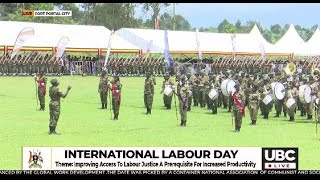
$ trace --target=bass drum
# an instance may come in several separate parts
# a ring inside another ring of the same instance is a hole
[[[230,79],[225,79],[221,84],[221,90],[224,96],[229,96],[230,94],[231,93],[235,91],[235,87],[234,87],[236,83],[235,82],[234,80]]]
[[[303,85],[299,87],[299,100],[304,104],[311,103],[312,99],[311,92],[311,87],[308,85]]]
[[[279,100],[280,100],[284,99],[285,95],[286,91],[285,93],[285,88],[283,84],[278,82],[274,85],[273,91],[274,95],[274,97]]]
[[[287,108],[291,108],[292,106],[296,104],[296,102],[294,98],[289,98],[286,103]]]
[[[219,94],[217,90],[213,89],[211,89],[210,93],[208,95],[212,101],[213,100],[214,100],[218,98]]]

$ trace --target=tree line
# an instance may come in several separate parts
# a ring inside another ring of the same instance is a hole
[[[181,15],[170,12],[166,9],[174,5],[171,3],[77,3],[0,3],[0,20],[5,21],[24,21],[44,23],[69,24],[90,25],[99,25],[104,26],[109,29],[117,30],[123,28],[135,28],[154,29],[155,25],[155,20],[157,17],[160,21],[160,25],[159,29],[177,30],[180,31],[195,31],[196,27],[192,27],[186,18]],[[226,18],[216,27],[212,26],[206,27],[198,27],[200,32],[236,33],[249,33],[256,23],[258,28],[266,40],[271,43],[274,44],[286,33],[290,25],[288,24],[282,26],[278,24],[273,25],[269,28],[263,28],[258,21],[253,21],[251,20],[244,23],[239,20],[234,24],[229,22]],[[72,17],[61,17],[57,18],[47,17],[32,17],[22,16],[22,10],[72,10]],[[319,25],[313,25],[310,29],[299,25],[294,25],[298,33],[304,41],[309,40]],[[135,17],[138,7],[142,7],[144,19]]]

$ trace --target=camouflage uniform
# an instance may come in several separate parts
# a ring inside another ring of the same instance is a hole
[[[315,96],[318,92],[319,87],[317,86],[319,86],[318,82],[314,81],[316,82],[312,82],[311,86],[310,84],[311,88],[311,92],[313,93],[311,100],[311,103],[308,103],[306,107],[307,115],[308,115],[307,119],[310,120],[312,120],[313,109],[313,107],[314,109],[313,104],[315,100],[315,98],[314,94]],[[310,77],[309,80],[309,81],[314,79]]]
[[[173,88],[174,88],[174,84],[172,80],[168,78],[170,78],[170,77],[167,73],[164,77],[165,80],[163,82],[161,94],[163,92],[166,87]],[[167,109],[171,109],[172,98],[172,94],[171,96],[168,96],[164,94],[163,97],[164,105],[165,105]]]
[[[297,100],[299,96],[298,93],[299,93],[297,88],[296,87],[292,87],[289,83],[288,88],[288,89],[286,93],[288,98],[287,97],[287,101],[289,98],[294,98],[296,103],[291,106],[290,108],[288,107],[287,106],[287,111],[290,118],[289,122],[290,121],[294,121],[294,117],[296,110],[297,104]],[[285,103],[287,102],[286,100]]]
[[[71,88],[69,85],[66,93],[65,94],[60,91],[58,87],[59,84],[57,80],[56,79],[52,79],[51,82],[52,85],[49,90],[49,95],[51,99],[49,106],[50,110],[50,119],[49,130],[50,128],[49,134],[58,134],[55,130],[59,119],[60,113],[60,99],[61,97],[65,98]]]
[[[272,89],[270,84],[268,84],[268,80],[270,79],[264,79],[264,85],[260,86],[259,92],[261,93],[261,98],[262,100],[269,94],[265,92],[265,89],[270,92],[271,88]],[[260,106],[262,113],[265,116],[262,118],[267,119],[268,119],[269,113],[270,112],[272,108],[272,104],[271,102],[268,104],[267,105],[262,102],[261,104],[260,102]]]
[[[112,95],[112,105],[114,116],[114,120],[118,120],[119,111],[120,107],[121,99],[121,94],[122,84],[120,83],[119,76],[117,75],[115,75],[113,79],[110,83],[111,83],[109,88],[111,89]]]
[[[188,102],[189,96],[191,92],[189,87],[186,83],[186,76],[184,75],[182,75],[181,80],[181,85],[179,84],[180,87],[179,88],[178,94],[179,100],[179,110],[181,117],[181,122],[180,126],[186,126],[187,116]]]
[[[35,79],[38,85],[37,90],[38,88],[38,97],[40,104],[40,110],[43,111],[44,111],[45,107],[45,103],[46,87],[47,79],[44,75],[43,77],[43,71],[42,71],[39,76],[40,77],[35,77]]]
[[[213,114],[217,114],[218,102],[219,95],[218,98],[214,100],[213,100],[209,97],[208,96],[209,101],[209,105],[207,106],[211,107],[212,111]],[[218,93],[220,88],[220,87],[217,81],[216,80],[215,76],[211,77],[210,76],[209,86],[210,84],[210,89],[215,89]],[[210,91],[207,92],[210,93]]]
[[[100,93],[101,107],[101,109],[107,109],[107,105],[108,89],[108,77],[106,75],[106,71],[102,71],[102,73],[100,79],[98,88],[98,92]]]
[[[253,86],[249,86],[251,90],[252,91],[248,92],[248,105],[251,121],[251,125],[256,125],[258,111],[259,107],[259,103],[261,102],[261,97],[258,91],[258,85],[251,85]]]
[[[147,78],[145,79],[144,94],[144,100],[145,106],[147,109],[147,113],[145,114],[151,114],[151,110],[153,102],[154,90],[154,85],[156,85],[156,83],[155,78],[151,77],[151,73],[149,71],[147,74]]]
[[[240,131],[242,123],[242,116],[243,118],[242,111],[242,107],[239,107],[236,102],[234,98],[233,100],[233,114],[235,118],[235,131],[238,132]],[[235,88],[239,88],[238,89],[232,96],[239,100],[243,107],[244,109],[245,96],[244,92],[238,87],[240,86],[239,82],[236,82]]]
[[[200,80],[199,82],[200,78],[199,80],[199,75],[197,72],[194,77],[193,75],[191,78],[192,88],[193,99],[194,105],[194,106],[198,106],[199,98],[198,100],[199,96],[199,91],[198,87]]]

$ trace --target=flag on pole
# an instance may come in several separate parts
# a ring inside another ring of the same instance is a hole
[[[22,29],[18,35],[16,40],[14,46],[11,56],[11,59],[15,56],[24,45],[27,40],[34,35],[34,29],[30,27],[25,27],[27,28]]]
[[[114,35],[114,31],[112,29],[110,36],[108,44],[108,47],[106,56],[104,64],[104,68],[106,68],[108,61],[110,53],[111,47],[111,45],[112,39]]]
[[[198,35],[199,30],[197,28],[196,30],[196,41],[197,45],[198,55],[199,59],[202,60],[202,52],[200,48],[200,41]]]
[[[66,47],[70,40],[67,36],[63,36],[59,41],[57,47],[57,52],[56,56],[57,58],[61,58],[66,48]]]
[[[235,43],[236,35],[234,34],[232,34],[231,37],[233,52],[233,61],[237,60],[236,59],[235,52]]]
[[[266,61],[265,51],[264,46],[261,42],[259,46],[260,47],[260,51],[262,59],[264,60],[262,61]]]
[[[166,29],[164,32],[164,39],[165,47],[164,52],[167,68],[170,68],[172,63],[169,52],[169,48],[168,37],[168,33]]]

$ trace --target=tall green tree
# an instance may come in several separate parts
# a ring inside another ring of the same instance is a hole
[[[146,12],[150,12],[150,11],[152,12],[151,21],[153,22],[152,27],[149,28],[154,28],[154,20],[159,17],[160,17],[160,11],[165,8],[171,5],[169,4],[171,3],[143,3],[143,8],[145,11]]]

